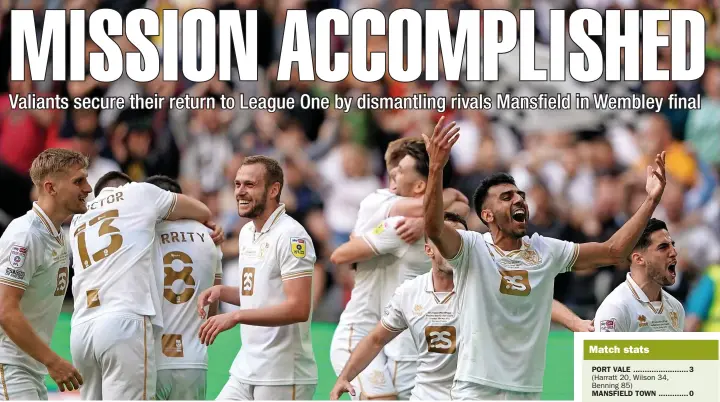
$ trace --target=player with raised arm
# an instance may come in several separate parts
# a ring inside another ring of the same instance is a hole
[[[421,139],[404,139],[390,144],[385,159],[391,176],[390,189],[377,191],[362,201],[354,231],[356,237],[338,248],[331,257],[334,264],[358,263],[351,298],[342,314],[331,344],[331,362],[337,375],[342,371],[356,345],[369,334],[380,319],[382,309],[403,279],[409,279],[430,270],[430,261],[423,251],[422,234],[422,199],[427,183],[428,157]],[[356,398],[388,399],[407,398],[413,385],[417,354],[411,339],[403,336],[384,352],[379,354],[354,381],[360,392]],[[372,259],[353,259],[352,255],[358,243],[365,245],[364,236],[369,232],[374,232],[373,239],[381,234],[385,224],[393,226],[393,233],[399,234],[396,242],[385,242],[374,249]],[[444,205],[449,208],[458,208],[466,200],[455,190],[449,189],[444,192]],[[405,270],[399,266],[402,257]],[[416,226],[421,227],[417,233],[412,229]]]
[[[665,291],[662,287],[674,285],[676,276],[677,253],[675,243],[671,238],[665,222],[652,218],[648,223],[630,257],[630,270],[625,281],[612,291],[601,304],[595,315],[596,332],[682,332],[684,328],[685,310],[681,303],[674,297]]]
[[[161,282],[155,267],[157,251],[155,228],[157,223],[167,220],[189,219],[204,223],[215,230],[213,239],[219,241],[223,233],[210,221],[211,213],[204,204],[187,196],[163,190],[151,184],[134,182],[124,173],[110,172],[99,179],[95,187],[95,199],[88,204],[88,212],[73,219],[71,229],[74,273],[73,280],[74,310],[71,323],[71,351],[74,362],[85,379],[85,385],[81,390],[81,398],[87,400],[146,400],[155,398],[157,369],[155,348],[163,323],[160,296]]]
[[[312,346],[310,328],[312,312],[312,284],[316,254],[311,238],[303,227],[285,212],[285,204],[279,203],[284,180],[282,169],[278,162],[265,156],[246,157],[235,178],[235,192],[239,216],[252,219],[239,232],[239,264],[241,276],[241,286],[215,286],[202,293],[198,301],[199,312],[202,317],[204,307],[213,302],[222,301],[240,306],[238,310],[212,317],[202,324],[199,336],[204,344],[211,345],[219,333],[240,324],[242,345],[230,370],[230,378],[218,396],[217,400],[312,400],[318,379],[317,368]]]
[[[410,385],[409,396],[401,399],[421,400],[448,399],[456,365],[454,349],[456,328],[452,327],[452,352],[436,348],[431,352],[428,348],[428,341],[425,334],[425,328],[446,327],[451,324],[448,314],[455,313],[455,298],[449,296],[434,298],[432,288],[427,286],[430,274],[422,274],[423,280],[415,279],[406,281],[400,288],[395,290],[389,305],[384,311],[383,321],[387,321],[388,314],[393,314],[393,322],[401,322],[405,324],[378,323],[370,334],[359,343],[338,379],[331,399],[337,399],[343,392],[349,392],[352,397],[358,395],[350,383],[362,372],[377,355],[398,339],[398,335],[408,336],[413,350],[417,351],[413,357],[417,362],[417,371],[416,376],[405,383]],[[364,260],[373,257],[380,251],[408,248],[398,237],[395,227],[395,217],[384,220],[382,228],[375,229],[353,240],[337,250],[342,254],[341,258]],[[440,254],[432,243],[425,239],[424,250],[432,261],[432,282],[435,286],[434,292],[453,292],[453,281],[452,268]],[[564,326],[574,332],[593,332],[594,328],[591,320],[583,320],[560,302],[553,300],[551,320]],[[467,230],[465,219],[451,212],[445,212],[445,224],[460,230]],[[416,297],[400,298],[398,294],[406,294],[400,289],[410,289]],[[416,306],[436,306],[436,308],[417,310]],[[448,370],[450,361],[452,365],[452,374]],[[456,315],[452,315],[452,322],[456,321]],[[442,286],[448,280],[450,286]],[[440,373],[439,377],[428,373]],[[433,321],[433,325],[429,325],[428,320]],[[404,331],[410,326],[410,331]]]
[[[427,235],[453,267],[457,294],[463,310],[460,315],[458,350],[458,366],[451,396],[455,399],[539,399],[542,391],[546,349],[549,330],[554,280],[558,273],[618,264],[630,255],[660,200],[665,186],[665,153],[656,157],[657,169],[647,168],[646,200],[635,214],[607,242],[578,244],[533,234],[532,238],[526,235],[528,208],[524,193],[518,189],[512,177],[503,173],[493,175],[484,180],[475,193],[474,206],[480,218],[489,228],[489,233],[482,234],[468,231],[457,231],[444,226],[442,206],[442,172],[459,134],[454,122],[444,128],[442,117],[431,136],[423,135],[431,160],[428,189],[425,198],[425,222]]]
[[[69,217],[86,211],[85,198],[93,191],[87,180],[88,158],[76,152],[62,149],[46,149],[35,158],[30,169],[30,176],[38,193],[38,200],[26,214],[12,221],[0,238],[0,377],[2,381],[1,398],[8,400],[48,400],[45,378],[46,373],[56,382],[61,392],[79,389],[83,382],[81,375],[71,364],[56,354],[49,346],[62,306],[69,281],[69,258],[61,225]]]
[[[156,225],[156,241],[160,252],[157,256],[156,270],[162,279],[163,293],[162,308],[163,328],[158,347],[157,380],[157,400],[204,400],[206,396],[208,362],[207,347],[201,343],[197,335],[202,323],[196,312],[197,299],[201,293],[214,285],[220,285],[222,278],[222,253],[212,240],[210,230],[199,222],[191,220],[163,221]],[[151,176],[145,181],[171,193],[182,194],[182,187],[174,180],[165,176]],[[211,304],[207,316],[213,316],[217,313],[218,302]]]

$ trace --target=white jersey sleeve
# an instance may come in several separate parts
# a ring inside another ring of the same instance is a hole
[[[461,238],[461,245],[457,255],[448,261],[455,270],[464,268],[470,260],[470,255],[472,250],[477,247],[478,243],[483,241],[481,234],[475,232],[462,230],[457,230]]]
[[[137,186],[138,191],[148,200],[152,200],[152,206],[158,221],[165,220],[173,211],[177,202],[177,194],[162,189],[154,185],[147,183],[132,183]]]
[[[316,261],[316,253],[312,242],[309,235],[303,230],[292,230],[290,233],[279,236],[279,240],[277,252],[281,271],[281,277],[283,281],[308,276],[312,276],[314,272],[314,265]]]
[[[554,267],[556,270],[556,274],[571,272],[577,260],[579,253],[579,244],[576,243],[538,235],[543,242],[550,247],[553,258],[556,263]]]
[[[380,255],[391,254],[399,258],[403,256],[411,246],[404,242],[398,235],[396,229],[397,225],[404,217],[391,217],[384,220],[373,229],[363,234],[362,237],[370,247],[376,255]]]
[[[630,332],[631,328],[628,315],[623,307],[606,299],[597,310],[594,321],[595,332]]]
[[[8,238],[3,237],[2,241],[0,241],[0,283],[25,290],[27,289],[34,274],[40,262],[37,257],[43,254],[43,249],[40,242],[36,240],[30,231],[19,231],[14,233],[8,233]]]
[[[404,286],[400,286],[396,290],[388,305],[385,307],[381,321],[381,325],[386,329],[392,332],[401,332],[408,328],[408,323],[402,309],[404,294]]]

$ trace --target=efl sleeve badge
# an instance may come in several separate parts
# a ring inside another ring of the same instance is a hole
[[[306,240],[299,238],[291,238],[291,251],[293,255],[297,258],[304,258],[306,255]]]

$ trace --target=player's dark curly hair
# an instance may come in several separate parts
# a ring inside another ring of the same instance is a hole
[[[665,222],[661,220],[655,218],[651,218],[648,222],[633,250],[640,250],[645,251],[650,246],[651,242],[650,238],[654,232],[661,230],[667,230],[667,226]]]
[[[182,189],[179,183],[175,180],[167,176],[161,175],[155,175],[147,178],[145,181],[147,183],[152,184],[164,190],[174,193],[178,194],[182,194]]]
[[[133,182],[132,178],[131,178],[126,174],[122,172],[118,171],[112,171],[107,173],[99,178],[95,185],[94,192],[95,198],[105,187],[118,187]]]
[[[516,185],[515,179],[509,174],[502,172],[497,172],[483,179],[481,183],[476,190],[473,197],[473,205],[476,212],[483,224],[488,225],[481,216],[481,212],[489,191],[492,187],[503,184],[507,184]]]

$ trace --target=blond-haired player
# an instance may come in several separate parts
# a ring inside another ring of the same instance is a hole
[[[539,399],[542,389],[546,348],[550,323],[554,278],[560,273],[621,263],[631,252],[661,198],[665,185],[664,153],[656,158],[658,169],[648,168],[646,189],[647,199],[629,221],[606,242],[578,244],[537,235],[527,236],[528,208],[524,193],[518,189],[512,176],[502,173],[491,175],[482,182],[475,194],[474,205],[479,217],[490,228],[486,234],[454,230],[444,225],[442,206],[442,172],[459,134],[453,123],[444,128],[442,117],[431,136],[424,136],[431,162],[428,189],[425,199],[426,234],[453,267],[457,295],[463,309],[458,330],[458,367],[451,394],[453,399],[477,400],[492,399]]]
[[[663,289],[664,286],[674,285],[676,276],[677,253],[674,242],[670,236],[666,223],[653,217],[648,223],[631,255],[630,271],[627,275],[625,282],[621,284],[608,295],[598,309],[595,316],[596,332],[680,332],[684,330],[685,311],[682,303]]]
[[[208,363],[207,347],[201,343],[198,334],[202,321],[196,312],[197,299],[201,292],[222,282],[222,253],[212,240],[210,230],[199,222],[190,220],[164,221],[156,225],[156,242],[159,248],[157,268],[162,280],[162,302],[163,330],[157,350],[158,357],[157,400],[205,400]],[[182,194],[182,188],[174,179],[164,176],[151,176],[144,181],[173,193]],[[208,316],[214,316],[218,307],[217,302],[210,306]]]
[[[78,389],[83,383],[82,377],[74,367],[55,353],[49,346],[61,309],[69,281],[69,258],[61,225],[71,215],[86,212],[85,199],[92,190],[87,180],[88,159],[77,152],[61,149],[47,149],[37,156],[31,166],[30,175],[38,194],[38,199],[28,213],[12,221],[0,238],[0,398],[7,400],[48,400],[44,379],[46,374],[50,375],[61,391]]]
[[[426,180],[416,167],[427,160],[424,149],[412,153],[411,149],[424,146],[419,138],[406,138],[390,143],[385,156],[387,167],[390,174],[390,188],[379,190],[365,198],[361,204],[356,224],[353,231],[356,237],[335,250],[331,258],[334,264],[356,263],[355,282],[350,299],[345,308],[333,336],[330,357],[336,376],[340,374],[357,344],[372,331],[382,314],[382,308],[398,283],[399,272],[390,273],[385,270],[387,266],[397,262],[397,255],[378,255],[371,259],[355,258],[356,243],[365,243],[361,236],[371,231],[389,217],[405,217],[396,229],[400,238],[408,244],[416,244],[422,235],[422,197],[412,197],[416,186],[422,195]],[[395,383],[397,379],[389,369],[392,364],[385,353],[379,353],[363,372],[353,380],[360,392],[352,398],[396,399],[399,393]],[[443,192],[443,204],[448,208],[467,204],[467,200],[456,190],[448,189]],[[414,378],[414,365],[412,361],[402,361],[401,378]],[[430,269],[430,264],[420,246],[413,255],[421,254],[421,259],[427,260],[425,272]],[[400,190],[395,176],[399,173],[403,175],[400,179]],[[411,386],[407,387],[403,384],[402,388],[409,393]],[[389,278],[392,285],[385,285]],[[408,157],[409,151],[415,156]],[[403,169],[399,169],[403,160]]]
[[[207,345],[212,344],[219,333],[240,324],[242,345],[230,370],[230,378],[218,396],[217,400],[312,400],[318,379],[317,368],[311,341],[312,284],[316,254],[311,238],[303,227],[285,212],[285,205],[279,202],[284,180],[282,168],[276,160],[263,156],[252,156],[245,158],[235,177],[235,192],[239,216],[252,219],[241,230],[239,237],[239,264],[241,275],[241,286],[216,286],[202,293],[198,302],[199,314],[204,315],[203,308],[210,302],[222,301],[240,306],[238,310],[209,318],[201,327],[200,338]]]
[[[156,337],[163,326],[160,298],[160,280],[155,268],[156,247],[155,242],[156,224],[165,220],[191,219],[215,227],[210,221],[211,213],[204,204],[181,194],[175,194],[147,183],[136,183],[120,172],[110,172],[98,180],[95,189],[95,198],[88,205],[88,212],[73,219],[71,227],[74,273],[73,279],[74,311],[71,323],[71,351],[74,362],[85,379],[85,385],[81,390],[81,398],[87,400],[143,400],[155,398],[157,368],[155,358]]]

